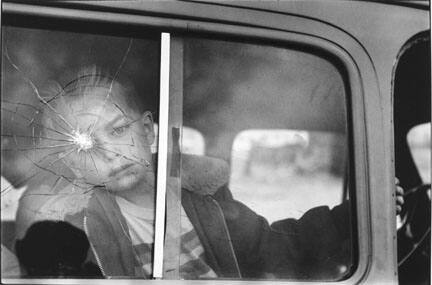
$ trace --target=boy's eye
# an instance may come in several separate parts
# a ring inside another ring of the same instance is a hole
[[[112,130],[111,135],[116,136],[121,136],[125,133],[126,129],[130,126],[128,125],[123,126],[114,128],[113,127],[113,132]]]

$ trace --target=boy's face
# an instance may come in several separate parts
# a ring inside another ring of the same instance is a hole
[[[77,177],[92,185],[105,185],[107,189],[114,192],[131,190],[140,183],[145,182],[153,186],[154,174],[151,163],[152,155],[150,147],[154,140],[153,122],[150,113],[138,114],[125,104],[125,90],[116,84],[109,96],[107,87],[96,87],[86,88],[84,96],[64,96],[63,107],[58,108],[59,113],[74,126],[73,151],[62,159],[70,167]]]

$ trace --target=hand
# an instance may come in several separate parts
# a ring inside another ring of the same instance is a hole
[[[404,200],[403,195],[404,197],[404,191],[402,187],[401,188],[399,180],[396,176],[395,178],[395,182],[396,204],[396,214],[398,215],[401,213],[403,204],[404,204]]]

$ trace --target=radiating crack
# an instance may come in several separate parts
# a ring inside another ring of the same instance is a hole
[[[118,67],[113,78],[112,77],[111,82],[106,96],[105,97],[103,104],[102,102],[102,107],[97,114],[95,122],[94,122],[90,131],[90,135],[92,135],[99,120],[100,116],[101,113],[105,110],[106,106],[106,104],[108,101],[112,92],[112,89],[123,66],[126,61],[127,58],[131,49],[133,43],[133,39],[130,39],[129,42],[128,46]]]

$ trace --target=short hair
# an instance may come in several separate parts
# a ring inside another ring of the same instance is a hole
[[[88,93],[88,89],[99,87],[115,90],[119,89],[123,91],[123,98],[120,98],[130,109],[140,114],[146,111],[150,111],[155,114],[151,101],[151,98],[145,98],[148,96],[138,96],[133,83],[125,76],[117,75],[112,75],[94,66],[92,67],[83,67],[78,73],[76,77],[63,86],[57,83],[51,83],[44,93],[47,103],[55,103],[58,98],[62,96],[66,98],[70,96],[75,97],[83,96]],[[108,100],[118,95],[113,92]]]

